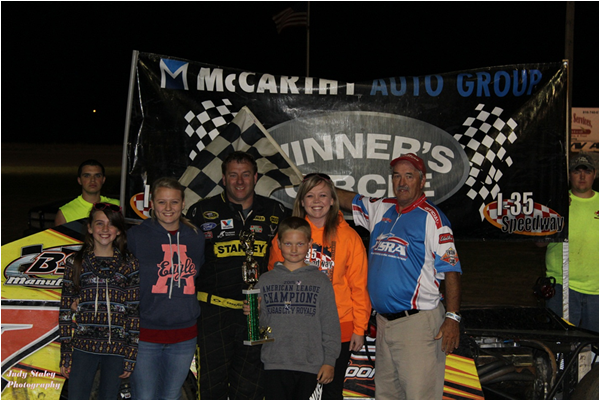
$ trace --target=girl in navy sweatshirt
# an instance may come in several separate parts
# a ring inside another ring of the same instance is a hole
[[[184,207],[184,187],[174,178],[159,178],[153,185],[151,193],[152,218],[130,229],[127,234],[129,249],[140,261],[140,337],[136,369],[131,377],[132,399],[179,399],[182,386],[186,378],[195,352],[197,332],[196,323],[201,311],[196,296],[195,280],[204,261],[204,236],[181,215]]]

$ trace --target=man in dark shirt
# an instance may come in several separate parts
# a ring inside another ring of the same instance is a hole
[[[224,192],[211,198],[203,200],[190,207],[186,216],[204,232],[206,240],[206,262],[201,268],[197,282],[198,298],[201,303],[201,312],[198,327],[200,399],[264,399],[263,367],[260,357],[261,345],[247,346],[242,343],[247,339],[247,323],[241,307],[245,298],[241,291],[247,287],[242,278],[242,265],[247,254],[240,243],[240,232],[253,232],[255,237],[253,258],[258,262],[260,273],[267,271],[271,242],[276,233],[280,221],[290,215],[290,211],[277,201],[256,194],[254,190],[258,177],[257,163],[250,154],[237,151],[230,154],[222,164]]]

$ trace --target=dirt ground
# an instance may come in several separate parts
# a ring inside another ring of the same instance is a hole
[[[122,146],[63,145],[35,145],[2,143],[1,243],[5,244],[20,238],[28,227],[27,222],[29,208],[52,202],[76,197],[81,192],[76,180],[77,165],[85,159],[94,158],[104,163],[107,170],[107,180],[104,193],[118,198],[120,190],[121,156]],[[544,249],[538,248],[532,243],[475,242],[457,241],[457,247],[463,270],[462,281],[462,304],[466,306],[494,305],[537,306],[539,302],[533,294],[532,287],[538,277],[544,274]]]

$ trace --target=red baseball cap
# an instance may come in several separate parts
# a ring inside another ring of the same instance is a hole
[[[426,169],[424,161],[413,153],[409,153],[401,156],[391,161],[389,165],[393,167],[396,164],[401,161],[407,161],[411,163],[416,169],[422,172],[423,176],[427,175],[426,174]]]

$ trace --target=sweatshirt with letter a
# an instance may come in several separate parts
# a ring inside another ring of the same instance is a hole
[[[200,313],[200,307],[196,295],[195,280],[204,261],[204,251],[205,241],[204,236],[182,223],[176,233],[170,233],[157,222],[152,219],[147,219],[140,224],[129,229],[127,235],[129,250],[139,259],[140,291],[140,314],[141,340],[144,341],[145,329],[158,330],[164,330],[183,329],[195,326]]]

